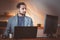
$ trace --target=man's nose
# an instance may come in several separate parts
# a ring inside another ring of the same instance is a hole
[[[26,11],[26,9],[23,10]]]

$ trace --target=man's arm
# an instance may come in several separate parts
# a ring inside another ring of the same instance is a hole
[[[30,26],[33,26],[33,22],[31,18],[31,21]]]
[[[8,32],[10,29],[11,25],[9,19],[7,25],[5,32],[4,33],[5,36],[8,36]]]

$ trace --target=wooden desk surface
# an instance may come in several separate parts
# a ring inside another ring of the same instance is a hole
[[[29,38],[17,39],[12,39],[6,38],[8,39],[2,39],[0,38],[2,40],[60,40],[60,38]]]

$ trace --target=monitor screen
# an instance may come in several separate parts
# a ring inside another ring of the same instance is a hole
[[[58,16],[48,15],[46,15],[45,25],[44,29],[44,33],[48,34],[53,33],[51,34],[56,33],[58,25]]]

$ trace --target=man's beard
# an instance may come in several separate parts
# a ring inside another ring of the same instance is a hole
[[[20,13],[20,15],[25,16],[25,14]]]

